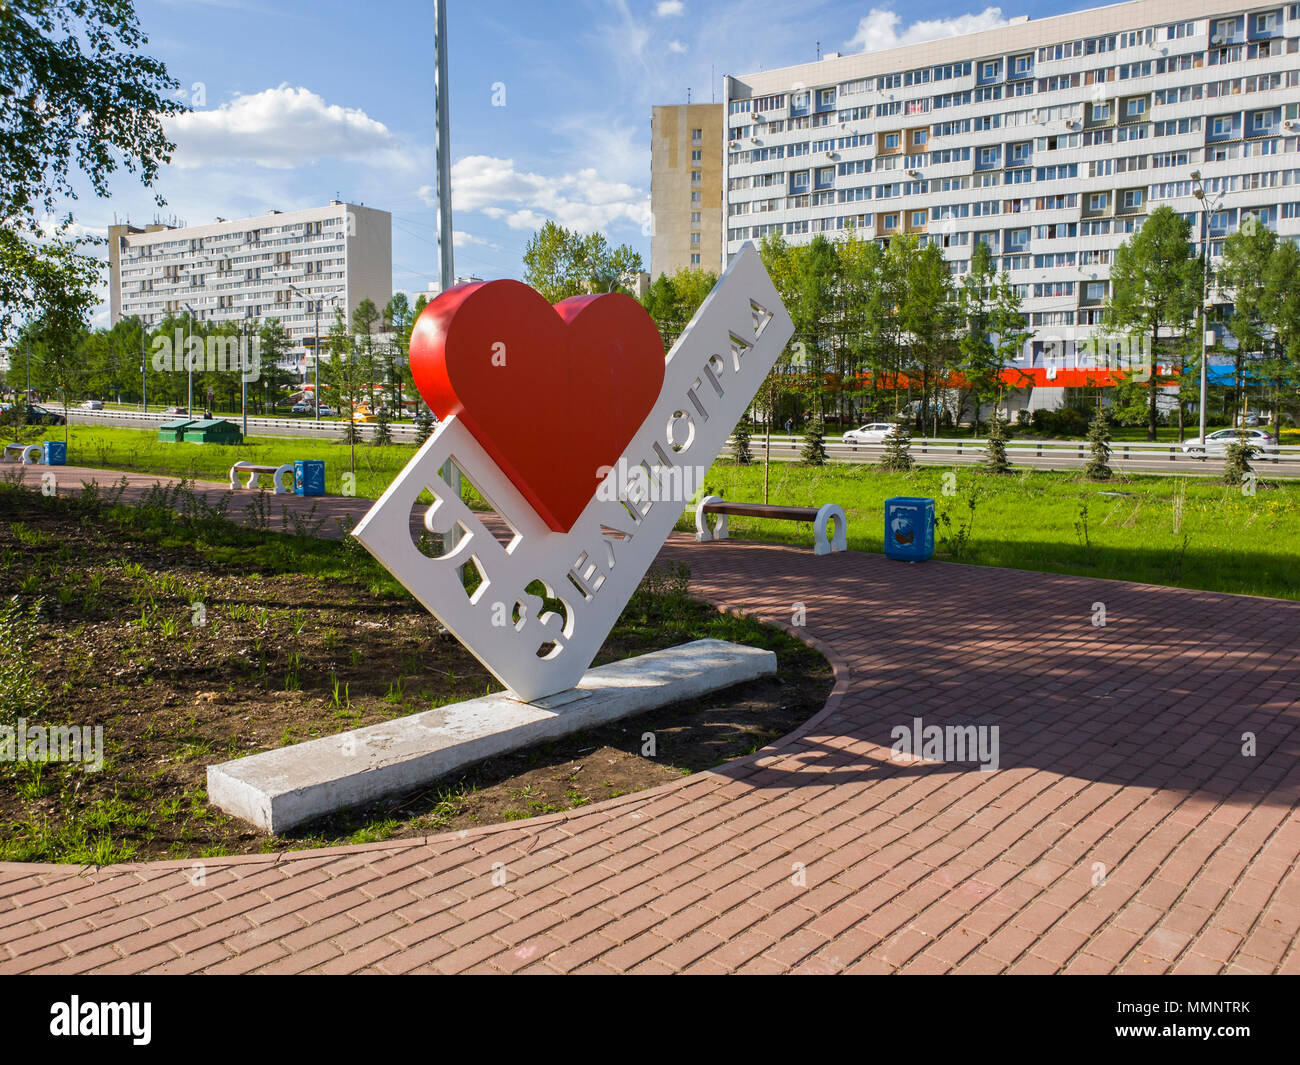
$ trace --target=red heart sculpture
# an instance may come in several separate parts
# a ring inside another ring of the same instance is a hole
[[[638,302],[623,294],[581,295],[551,306],[539,293],[518,281],[502,280],[459,285],[447,290],[426,307],[414,326],[409,348],[412,376],[422,396],[439,418],[458,417],[554,532],[568,532],[600,484],[599,468],[614,465],[656,401],[662,387],[665,363],[662,342],[652,318]]]

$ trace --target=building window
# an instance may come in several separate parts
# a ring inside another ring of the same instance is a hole
[[[1109,103],[1095,103],[1092,109],[1092,116],[1094,121],[1101,121],[1109,119],[1111,106]]]
[[[1105,298],[1106,290],[1106,286],[1105,282],[1088,282],[1086,289],[1086,298],[1091,301],[1098,301]]]
[[[701,216],[701,212],[697,211],[693,211],[691,214],[691,224],[696,225],[700,223]]]
[[[920,227],[925,225],[927,214],[925,210],[911,211],[911,227]]]
[[[998,66],[996,62],[987,62],[983,64],[983,78],[990,79],[997,76]]]
[[[697,246],[701,243],[701,234],[698,232],[691,232],[690,243]]]
[[[1126,113],[1129,118],[1138,117],[1144,114],[1146,110],[1146,100],[1142,98],[1127,100],[1126,109]]]
[[[1233,120],[1230,116],[1216,117],[1213,121],[1212,131],[1215,136],[1224,136],[1230,134],[1232,131]]]
[[[701,264],[701,255],[698,253],[692,253],[690,257],[690,261],[692,266],[697,266]]]
[[[697,149],[692,151],[691,158],[692,163],[700,163],[702,160],[702,151]]]
[[[899,134],[895,133],[890,133],[885,135],[884,142],[885,149],[897,149],[899,146]]]
[[[1123,197],[1123,205],[1126,209],[1130,209],[1139,207],[1143,204],[1144,193],[1140,190],[1129,190],[1124,192]]]
[[[691,140],[693,144],[702,144],[702,129],[696,128],[691,130]]]
[[[913,145],[918,147],[923,146],[927,143],[928,137],[928,131],[923,130],[919,130],[913,133],[912,139]]]
[[[691,176],[691,184],[702,184],[702,171],[692,171]]]
[[[691,204],[702,204],[702,194],[698,191],[692,191],[691,196]]]
[[[1089,209],[1095,211],[1106,209],[1108,201],[1108,194],[1104,193],[1092,193],[1089,198]]]

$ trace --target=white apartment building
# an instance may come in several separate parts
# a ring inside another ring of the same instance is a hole
[[[367,297],[382,311],[392,295],[391,213],[335,200],[326,206],[232,221],[220,219],[209,225],[174,227],[156,224],[141,228],[125,225],[109,227],[111,321],[140,315],[151,329],[168,317],[191,313],[202,322],[260,322],[277,317],[292,338],[293,352],[284,365],[305,375],[312,370],[315,347],[313,340],[318,308],[321,337],[327,336],[337,305],[349,315]]]
[[[1165,203],[1190,220],[1198,243],[1205,223],[1212,257],[1221,254],[1224,238],[1252,216],[1293,240],[1300,234],[1300,4],[1233,7],[1220,0],[1137,0],[942,40],[725,79],[727,136],[723,199],[727,258],[773,231],[795,244],[854,231],[868,240],[915,232],[942,246],[955,274],[967,270],[975,243],[985,241],[1020,293],[1034,336],[1015,363],[1035,385],[1031,406],[1056,406],[1066,385],[1108,382],[1105,374],[1084,373],[1108,359],[1087,342],[1100,322],[1114,249],[1139,229],[1149,210]],[[1194,191],[1194,170],[1215,208],[1206,218]]]

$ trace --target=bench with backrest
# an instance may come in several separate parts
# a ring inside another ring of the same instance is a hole
[[[25,465],[42,463],[44,458],[44,450],[42,446],[34,444],[25,445],[17,443],[3,445],[3,461],[10,462],[20,462]]]
[[[702,542],[729,538],[728,516],[738,516],[777,520],[812,522],[814,527],[814,552],[819,555],[846,550],[846,520],[842,508],[835,504],[825,504],[820,507],[802,507],[725,501],[715,496],[707,496],[698,503],[696,514],[696,540]],[[707,515],[717,515],[716,519],[711,529]],[[834,533],[828,528],[834,522]]]
[[[230,468],[230,490],[238,490],[241,486],[238,479],[241,474],[248,475],[242,487],[249,489],[260,489],[259,476],[266,475],[271,477],[274,495],[292,494],[294,490],[294,463],[288,463],[277,466],[256,464],[246,461],[238,461]],[[287,487],[282,480],[287,474],[288,480]]]

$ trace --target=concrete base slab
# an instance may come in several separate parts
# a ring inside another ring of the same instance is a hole
[[[708,638],[588,670],[576,688],[527,704],[503,692],[208,767],[208,799],[223,811],[277,834],[323,815],[417,789],[438,778],[505,752],[721,689],[777,670],[773,652]]]

